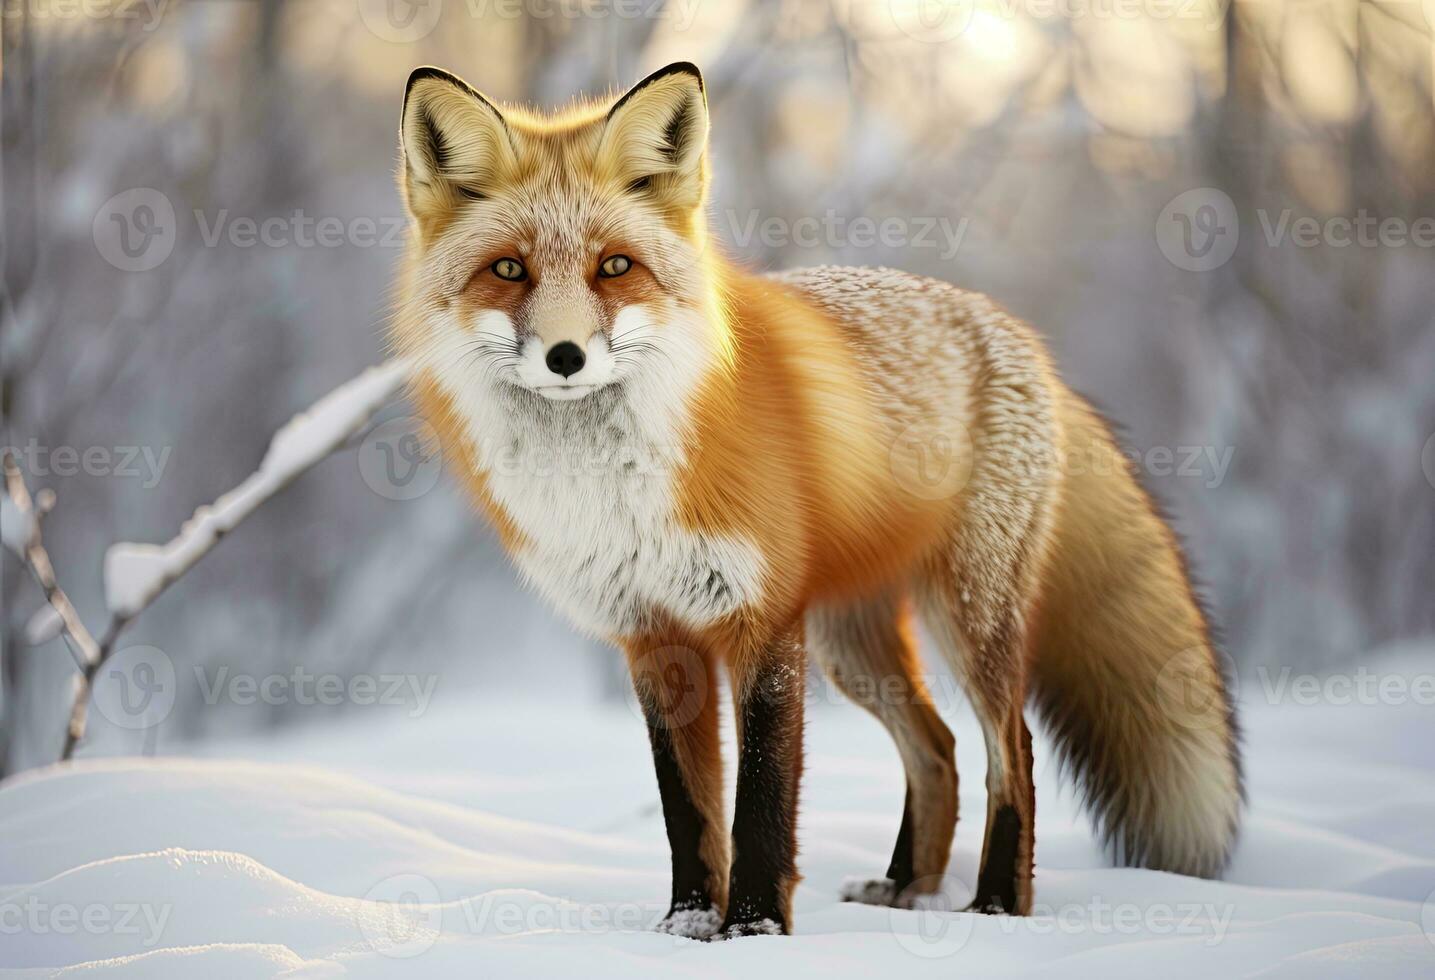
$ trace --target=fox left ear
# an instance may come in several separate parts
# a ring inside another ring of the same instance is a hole
[[[661,204],[684,211],[701,206],[707,182],[706,153],[709,123],[704,85],[699,70],[691,63],[679,61],[647,76],[618,100],[606,115],[598,156],[601,172],[624,183],[631,192],[655,195]]]
[[[440,219],[464,199],[486,197],[508,179],[516,167],[514,136],[497,108],[463,80],[438,68],[420,67],[411,74],[406,89],[400,128],[403,169],[400,183],[410,210],[421,222]]]

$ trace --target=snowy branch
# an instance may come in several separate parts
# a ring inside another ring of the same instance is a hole
[[[124,542],[111,545],[104,558],[104,589],[110,620],[99,641],[87,630],[67,596],[56,583],[53,566],[40,541],[40,516],[53,505],[36,506],[10,453],[4,459],[5,477],[4,544],[19,554],[36,577],[55,616],[36,615],[30,634],[40,638],[54,635],[54,616],[59,617],[59,630],[73,650],[80,672],[61,759],[70,759],[86,726],[86,712],[93,678],[110,654],[121,631],[247,517],[318,462],[347,447],[355,436],[365,431],[374,415],[397,396],[411,371],[408,362],[394,360],[370,369],[328,394],[275,432],[257,471],[211,504],[200,507],[172,540],[162,546]]]
[[[38,503],[31,495],[12,453],[4,453],[3,466],[6,495],[0,506],[0,532],[4,545],[15,553],[29,569],[42,591],[48,606],[59,619],[62,634],[82,669],[99,656],[99,645],[84,625],[68,596],[58,584],[52,561],[43,543],[41,531],[41,517],[53,507],[53,493],[41,491]]]
[[[199,508],[169,543],[162,545],[119,543],[109,547],[104,560],[104,582],[107,607],[117,619],[131,619],[213,548],[217,542],[264,503],[316,463],[343,447],[352,436],[364,429],[372,416],[396,396],[408,375],[408,365],[398,360],[372,368],[324,397],[307,411],[295,417],[275,434],[257,472],[211,504]]]

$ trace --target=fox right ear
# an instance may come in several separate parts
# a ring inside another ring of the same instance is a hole
[[[699,70],[689,62],[677,62],[655,72],[636,84],[613,105],[606,116],[599,152],[599,168],[635,190],[639,188],[663,204],[688,213],[702,204],[707,182],[706,158],[709,122],[704,84]]]
[[[447,213],[464,198],[482,199],[516,170],[516,156],[512,134],[498,109],[459,77],[430,66],[413,70],[407,84],[399,134],[403,161],[402,189],[410,211],[421,223]]]

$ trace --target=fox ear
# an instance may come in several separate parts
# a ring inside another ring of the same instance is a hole
[[[422,221],[445,214],[464,198],[484,198],[511,175],[517,167],[512,133],[497,108],[460,78],[434,67],[421,67],[412,71],[407,84],[400,131],[403,166],[401,185],[411,213]]]
[[[607,114],[599,151],[600,171],[622,182],[634,193],[653,194],[661,204],[686,211],[701,205],[707,179],[706,156],[709,123],[704,85],[699,70],[691,63],[679,61],[648,76],[623,95]]]

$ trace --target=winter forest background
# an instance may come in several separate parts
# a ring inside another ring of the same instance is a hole
[[[3,0],[3,434],[32,486],[57,492],[44,535],[62,583],[88,623],[102,624],[101,557],[114,540],[164,542],[188,516],[253,471],[276,427],[384,355],[382,327],[404,217],[393,183],[402,82],[422,62],[450,68],[496,99],[548,104],[622,88],[673,59],[704,67],[713,117],[713,224],[731,251],[761,269],[835,262],[895,266],[990,293],[1049,337],[1066,376],[1122,422],[1149,485],[1173,510],[1236,668],[1335,669],[1383,645],[1435,631],[1435,0],[889,0]],[[433,700],[472,690],[496,698],[541,687],[570,699],[621,699],[625,684],[617,656],[583,641],[525,591],[440,466],[407,457],[408,408],[395,404],[391,423],[316,467],[264,508],[133,623],[123,643],[159,647],[177,667],[178,697],[163,725],[137,733],[93,717],[87,752],[154,752],[167,743],[316,723],[340,713],[414,708],[208,700],[203,689],[225,673],[434,676]],[[0,774],[51,761],[59,751],[75,667],[62,642],[31,626],[42,595],[7,551],[0,630]],[[151,236],[157,245],[137,259],[116,245],[118,231]],[[172,213],[133,208],[133,188],[154,190]]]

